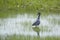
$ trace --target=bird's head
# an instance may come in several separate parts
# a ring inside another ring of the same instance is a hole
[[[40,11],[39,13],[38,11],[38,15],[41,15]]]

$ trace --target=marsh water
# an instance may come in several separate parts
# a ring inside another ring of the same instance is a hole
[[[13,34],[19,35],[23,35],[27,36],[28,35],[33,36],[37,36],[36,32],[32,29],[33,26],[32,25],[36,20],[37,19],[37,15],[35,14],[31,15],[33,14],[29,14],[25,13],[26,14],[20,14],[22,15],[18,14],[14,17],[0,18],[0,35],[15,35]],[[40,25],[38,27],[41,29],[39,33],[40,35],[40,37],[47,36],[60,36],[60,15],[58,15],[52,14],[54,15],[50,14],[49,15],[43,16],[40,17],[40,21],[41,21]]]

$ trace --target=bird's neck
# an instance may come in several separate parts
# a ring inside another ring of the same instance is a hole
[[[40,15],[39,14],[37,19],[39,20],[40,19]]]

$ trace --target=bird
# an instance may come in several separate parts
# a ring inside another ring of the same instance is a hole
[[[40,14],[42,13],[38,12],[38,16],[36,21],[32,24],[32,26],[36,26],[37,27],[40,23]]]
[[[40,17],[41,13],[39,12],[38,11],[38,16],[36,21],[31,25],[36,27],[32,27],[35,32],[37,32],[38,37],[39,35],[40,29],[41,28],[37,27],[40,23]]]

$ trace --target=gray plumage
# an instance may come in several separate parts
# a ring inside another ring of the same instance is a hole
[[[38,26],[40,23],[40,11],[38,14],[38,18],[37,19],[32,25],[33,26]]]

